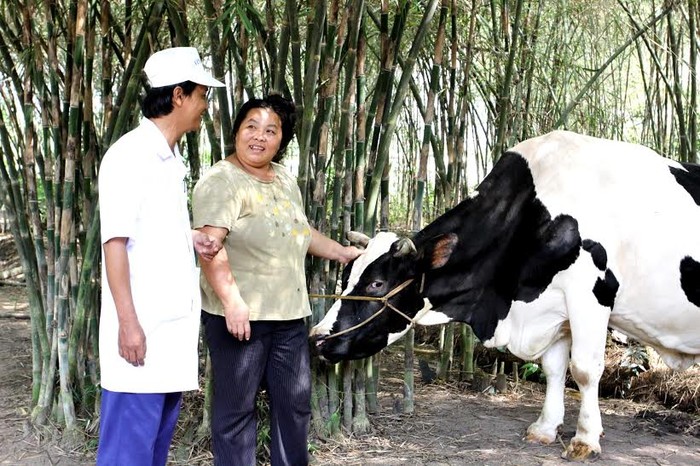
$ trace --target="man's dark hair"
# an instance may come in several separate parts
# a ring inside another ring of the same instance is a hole
[[[149,88],[144,98],[141,103],[142,112],[145,118],[155,118],[168,115],[172,112],[173,108],[172,97],[173,91],[177,86],[181,87],[185,96],[191,95],[198,85],[190,80],[173,85],[154,88]]]
[[[264,98],[253,98],[244,103],[238,112],[233,124],[233,133],[235,137],[243,121],[251,109],[260,108],[270,109],[276,113],[280,120],[282,128],[282,137],[279,149],[271,161],[280,162],[289,143],[294,136],[294,131],[296,120],[296,108],[293,102],[278,94],[271,94]]]

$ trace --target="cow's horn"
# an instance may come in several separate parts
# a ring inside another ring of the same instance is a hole
[[[416,252],[416,248],[411,239],[403,237],[398,240],[397,245],[397,252],[393,255],[397,256],[402,256],[414,253]]]
[[[362,247],[362,248],[366,248],[367,245],[370,240],[370,237],[361,232],[355,231],[348,231],[346,234],[346,238],[352,243]]]

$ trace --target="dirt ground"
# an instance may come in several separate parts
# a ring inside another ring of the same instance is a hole
[[[17,286],[0,285],[0,465],[55,465],[72,466],[94,464],[94,459],[83,456],[81,451],[67,451],[62,448],[59,441],[55,440],[56,434],[50,427],[40,433],[32,429],[27,421],[30,413],[31,387],[31,342],[27,300],[24,288]]]
[[[435,466],[482,465],[547,465],[572,464],[559,458],[565,444],[574,434],[578,410],[577,391],[567,391],[567,413],[560,441],[548,446],[526,444],[521,440],[528,425],[537,418],[543,398],[542,386],[523,382],[504,395],[476,393],[454,385],[421,383],[418,371],[416,377],[415,414],[394,414],[393,408],[401,396],[401,380],[390,373],[382,375],[379,394],[382,412],[371,417],[371,433],[318,443],[312,458],[313,465],[380,465]],[[52,465],[73,466],[94,464],[94,449],[87,445],[83,449],[67,451],[49,430],[39,433],[30,428],[28,422],[31,382],[31,346],[27,305],[23,287],[0,284],[0,465]],[[700,416],[687,414],[654,405],[643,405],[623,400],[605,399],[600,401],[605,435],[601,442],[603,453],[595,463],[601,465],[700,465]],[[206,464],[207,454],[203,462],[198,458],[196,464]],[[190,462],[172,464],[195,464]]]
[[[339,465],[396,465],[427,466],[487,465],[548,465],[573,464],[560,458],[564,445],[574,434],[578,409],[577,392],[568,390],[566,399],[567,411],[564,428],[559,442],[548,446],[527,444],[521,440],[528,426],[538,417],[543,397],[541,386],[527,383],[503,395],[491,395],[464,391],[455,386],[419,385],[416,390],[415,412],[412,416],[381,414],[372,419],[373,433],[341,442],[336,445],[328,444],[317,454],[318,464]],[[602,465],[700,465],[700,417],[620,400],[600,400],[605,435],[601,442],[603,453],[595,463]],[[400,381],[389,378],[383,383],[394,387],[382,393],[384,412],[391,413],[392,397],[399,394]]]

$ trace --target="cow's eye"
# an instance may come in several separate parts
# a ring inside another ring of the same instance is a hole
[[[376,280],[372,282],[371,282],[369,286],[368,285],[369,290],[377,290],[381,289],[384,285],[384,282],[380,280]]]

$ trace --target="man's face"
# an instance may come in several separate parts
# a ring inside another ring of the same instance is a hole
[[[196,131],[200,128],[202,117],[208,106],[208,87],[198,84],[194,91],[189,96],[182,95],[182,110],[183,126],[185,126],[185,132]]]

